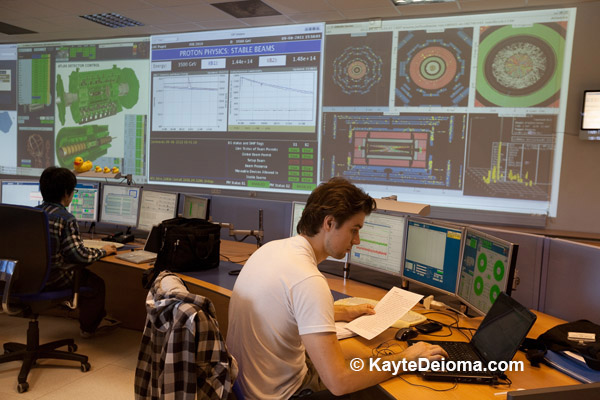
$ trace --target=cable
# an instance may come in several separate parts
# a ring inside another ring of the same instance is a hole
[[[425,388],[438,392],[444,392],[449,391],[454,389],[458,386],[458,382],[456,380],[454,383],[452,387],[444,389],[438,389],[425,385],[412,383],[407,380],[403,377],[399,375],[397,375],[398,378],[402,380],[408,384],[412,386]]]

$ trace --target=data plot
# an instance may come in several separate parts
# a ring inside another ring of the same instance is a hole
[[[153,77],[154,97],[152,127],[153,131],[224,131],[227,127],[227,108],[228,74],[197,74],[193,75],[158,75]]]
[[[263,130],[268,131],[276,127],[292,132],[299,131],[313,131],[316,125],[317,105],[317,90],[318,74],[316,69],[305,71],[289,71],[246,73],[231,73],[229,124],[229,130]]]

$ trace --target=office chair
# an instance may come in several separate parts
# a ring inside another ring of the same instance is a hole
[[[8,343],[3,344],[4,354],[0,356],[0,363],[22,360],[23,362],[18,378],[17,392],[22,393],[28,390],[27,376],[38,359],[57,359],[78,361],[82,371],[87,372],[90,368],[87,356],[73,353],[78,349],[73,339],[64,339],[40,345],[39,338],[38,316],[40,311],[65,301],[72,307],[77,306],[73,288],[51,291],[43,291],[50,272],[50,240],[47,214],[42,210],[35,208],[0,204],[0,291],[2,295],[2,311],[12,315],[17,315],[30,318],[26,344]],[[56,349],[67,346],[68,351],[61,351]]]

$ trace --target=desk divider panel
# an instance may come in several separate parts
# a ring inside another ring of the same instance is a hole
[[[570,321],[586,319],[600,325],[600,247],[585,244],[561,239],[548,238],[542,274],[542,290],[540,296],[540,311]]]

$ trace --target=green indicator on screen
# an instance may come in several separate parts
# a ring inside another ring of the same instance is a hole
[[[249,187],[268,188],[270,187],[270,182],[268,181],[264,181],[248,180],[247,182],[247,186]]]

